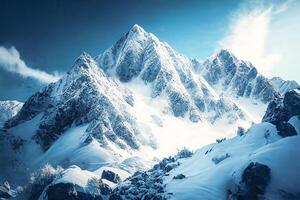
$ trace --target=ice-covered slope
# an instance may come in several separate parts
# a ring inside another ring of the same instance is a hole
[[[23,103],[18,101],[14,101],[16,100],[12,101],[0,101],[0,127],[9,119],[16,115],[19,111],[23,105]]]
[[[276,91],[280,93],[282,95],[286,94],[285,93],[294,89],[298,89],[299,88],[299,84],[295,81],[290,81],[288,80],[286,81],[279,77],[274,77],[269,80],[272,85]]]

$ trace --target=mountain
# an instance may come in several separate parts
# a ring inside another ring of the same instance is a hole
[[[274,89],[282,95],[283,95],[287,92],[292,90],[297,89],[299,88],[299,84],[295,81],[291,80],[293,81],[286,81],[279,77],[274,77],[269,80],[272,85]]]
[[[198,61],[181,55],[176,52],[166,43],[162,42],[154,35],[145,31],[142,27],[136,25],[128,32],[110,48],[96,58],[99,65],[108,75],[116,77],[122,82],[131,82],[134,80],[138,80],[150,88],[151,97],[156,98],[162,96],[166,96],[173,114],[177,117],[183,117],[187,116],[192,122],[196,122],[206,120],[213,123],[217,120],[223,118],[229,118],[233,121],[246,118],[245,114],[230,99],[216,95],[215,91],[211,89],[206,80],[194,73],[193,69],[200,65]]]
[[[9,119],[16,115],[19,111],[23,105],[23,103],[18,101],[14,101],[16,100],[12,101],[0,101],[0,124],[1,126]]]
[[[1,166],[1,170],[10,175],[5,178],[15,180],[11,170],[16,171],[21,175],[20,178],[27,178],[28,172],[23,170],[33,171],[46,164],[49,163],[55,166],[59,165],[65,167],[75,164],[85,169],[96,169],[108,163],[121,163],[127,159],[134,169],[135,164],[130,162],[129,156],[140,149],[140,146],[146,146],[151,149],[156,149],[157,147],[152,138],[153,138],[151,131],[147,131],[141,132],[136,117],[132,115],[132,108],[135,103],[130,91],[121,86],[105,74],[92,57],[84,52],[75,62],[71,70],[64,75],[59,81],[52,83],[29,98],[24,104],[21,110],[13,117],[5,123],[5,136],[1,138],[1,144],[6,147],[0,150],[0,156],[7,161]],[[137,162],[137,165],[143,166],[142,162]]]
[[[128,91],[124,90],[116,83],[107,77],[88,54],[84,53],[76,60],[71,70],[59,81],[48,86],[28,99],[19,113],[5,124],[5,128],[11,128],[36,117],[42,115],[39,123],[39,127],[36,134],[32,137],[46,150],[50,147],[53,142],[58,138],[63,131],[69,128],[73,125],[77,126],[88,123],[91,124],[87,127],[89,136],[94,137],[103,145],[107,145],[108,141],[112,141],[122,148],[130,147],[136,149],[139,147],[138,141],[135,137],[138,133],[135,132],[132,116],[128,113],[128,107],[133,106],[133,101],[132,97]]]
[[[294,135],[298,129],[293,125],[289,125],[287,117],[278,121],[267,121],[268,117],[264,117],[265,123],[252,126],[249,130],[252,134],[244,134],[243,130],[249,127],[254,122],[260,121],[267,108],[267,116],[280,115],[291,110],[287,105],[278,111],[279,104],[298,105],[297,95],[289,92],[285,94],[292,96],[283,101],[268,79],[259,74],[253,64],[238,59],[227,50],[223,50],[202,63],[179,54],[151,33],[147,32],[138,25],[134,25],[124,36],[108,49],[94,58],[85,52],[77,58],[69,71],[58,81],[50,84],[28,98],[18,113],[5,122],[4,129],[0,131],[0,160],[6,161],[0,165],[1,174],[0,179],[24,186],[23,199],[59,199],[59,195],[72,190],[63,199],[94,199],[126,197],[130,199],[134,193],[127,194],[128,189],[119,181],[124,181],[133,187],[132,192],[138,192],[139,185],[131,185],[134,181],[140,182],[148,195],[150,184],[155,185],[152,191],[162,193],[161,198],[168,189],[163,187],[166,174],[161,172],[166,168],[171,171],[181,159],[192,159],[191,154],[186,148],[194,150],[217,140],[219,150],[207,157],[199,160],[199,165],[188,164],[200,170],[209,167],[216,171],[218,163],[233,156],[236,160],[230,164],[230,169],[241,160],[246,162],[250,154],[261,148],[269,141],[274,142],[286,136]],[[165,159],[152,169],[153,164],[167,155],[172,155],[179,149],[184,149],[175,158]],[[184,179],[183,175],[177,174],[175,179]],[[227,170],[215,173],[231,174]],[[203,148],[198,152],[214,151]],[[149,174],[138,173],[150,169]],[[240,136],[232,138],[237,130]],[[293,118],[294,124],[298,124],[297,118]],[[205,165],[212,159],[214,164]],[[151,182],[142,183],[140,178]],[[298,114],[293,113],[286,116],[291,117]],[[206,179],[211,178],[207,172]],[[124,180],[129,177],[130,183]],[[217,184],[223,184],[223,179]],[[278,135],[276,129],[280,130]]]

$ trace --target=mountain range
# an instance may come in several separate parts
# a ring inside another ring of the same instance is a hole
[[[293,174],[300,165],[297,161],[300,124],[299,120],[300,110],[299,85],[294,81],[286,81],[278,77],[270,79],[260,74],[250,62],[241,60],[228,50],[222,49],[203,62],[179,54],[167,44],[138,25],[134,25],[128,32],[109,48],[95,58],[84,52],[78,57],[69,71],[64,74],[58,81],[50,84],[34,94],[23,103],[12,101],[0,102],[2,128],[0,141],[1,181],[7,180],[15,185],[21,185],[24,189],[16,191],[19,199],[145,199],[186,199],[201,196],[205,199],[256,199],[264,195],[270,199],[298,198],[300,193],[295,186],[300,178]],[[289,184],[279,184],[285,176]],[[285,157],[290,151],[291,160]],[[287,169],[290,173],[280,172]],[[168,158],[162,158],[177,154]]]

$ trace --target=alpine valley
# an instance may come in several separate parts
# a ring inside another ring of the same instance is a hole
[[[250,62],[241,60],[228,50],[222,49],[204,61],[189,58],[178,53],[167,44],[138,25],[134,25],[129,31],[107,50],[95,57],[84,52],[75,61],[72,67],[56,82],[51,83],[34,94],[23,103],[15,101],[0,101],[0,122],[2,127],[0,133],[0,182],[8,181],[0,187],[0,199],[59,200],[128,200],[200,199],[211,200],[257,200],[300,199],[300,92],[298,83],[294,81],[286,81],[278,77],[270,79],[260,74]]]

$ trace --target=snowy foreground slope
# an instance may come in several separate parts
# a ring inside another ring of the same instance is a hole
[[[300,181],[300,175],[298,171],[300,164],[299,156],[300,134],[300,96],[299,91],[293,91],[286,93],[284,99],[277,99],[271,102],[265,115],[262,123],[254,125],[246,131],[240,130],[237,136],[226,140],[221,140],[217,142],[206,146],[198,150],[192,155],[186,150],[181,152],[174,157],[171,157],[162,161],[152,169],[143,173],[137,173],[118,186],[113,192],[114,196],[121,197],[124,199],[133,199],[137,194],[139,198],[154,199],[162,199],[166,198],[175,199],[286,199],[300,199],[300,193],[299,185]]]
[[[102,168],[92,173],[73,166],[66,170],[52,169],[53,178],[41,172],[41,177],[50,179],[39,199],[83,199],[189,199],[228,199],[232,200],[273,199],[300,199],[299,183],[300,177],[298,170],[300,166],[299,155],[300,135],[300,95],[298,90],[286,93],[284,99],[277,99],[271,102],[264,117],[264,122],[254,125],[246,131],[240,129],[235,137],[225,140],[219,140],[215,143],[203,147],[193,153],[185,148],[173,157],[165,158],[148,171],[137,171],[131,176],[115,168]]]
[[[299,124],[299,94],[290,87],[285,87],[284,92],[273,86],[269,80],[258,73],[253,64],[238,59],[227,50],[222,50],[203,63],[176,53],[170,46],[136,24],[126,34],[111,47],[94,59],[87,52],[79,56],[70,70],[58,81],[50,84],[29,98],[18,112],[9,115],[0,134],[1,181],[8,180],[14,188],[19,185],[17,198],[22,199],[157,199],[171,198],[178,199],[195,198],[200,195],[205,199],[221,199],[242,197],[247,200],[248,191],[256,195],[265,194],[275,194],[280,199],[275,190],[283,190],[281,195],[297,195],[298,191],[294,191],[288,184],[276,186],[277,181],[273,182],[273,177],[284,175],[288,178],[291,174],[284,174],[278,171],[281,166],[271,162],[283,161],[283,167],[290,162],[290,173],[294,170],[293,166],[299,164],[296,160],[283,160],[288,150],[293,155],[298,140],[288,138],[298,138]],[[248,188],[247,181],[239,181],[247,165],[251,176],[253,168],[263,171],[267,176],[263,186],[258,186],[258,194],[254,186]],[[164,157],[175,154],[182,149],[175,157],[165,159],[154,165]],[[199,149],[193,155],[186,147],[191,150]],[[5,185],[0,190],[8,190]],[[263,123],[251,125],[260,122],[263,116]],[[217,143],[204,146],[217,140]],[[266,193],[270,187],[272,192]],[[249,199],[256,199],[250,195]]]

